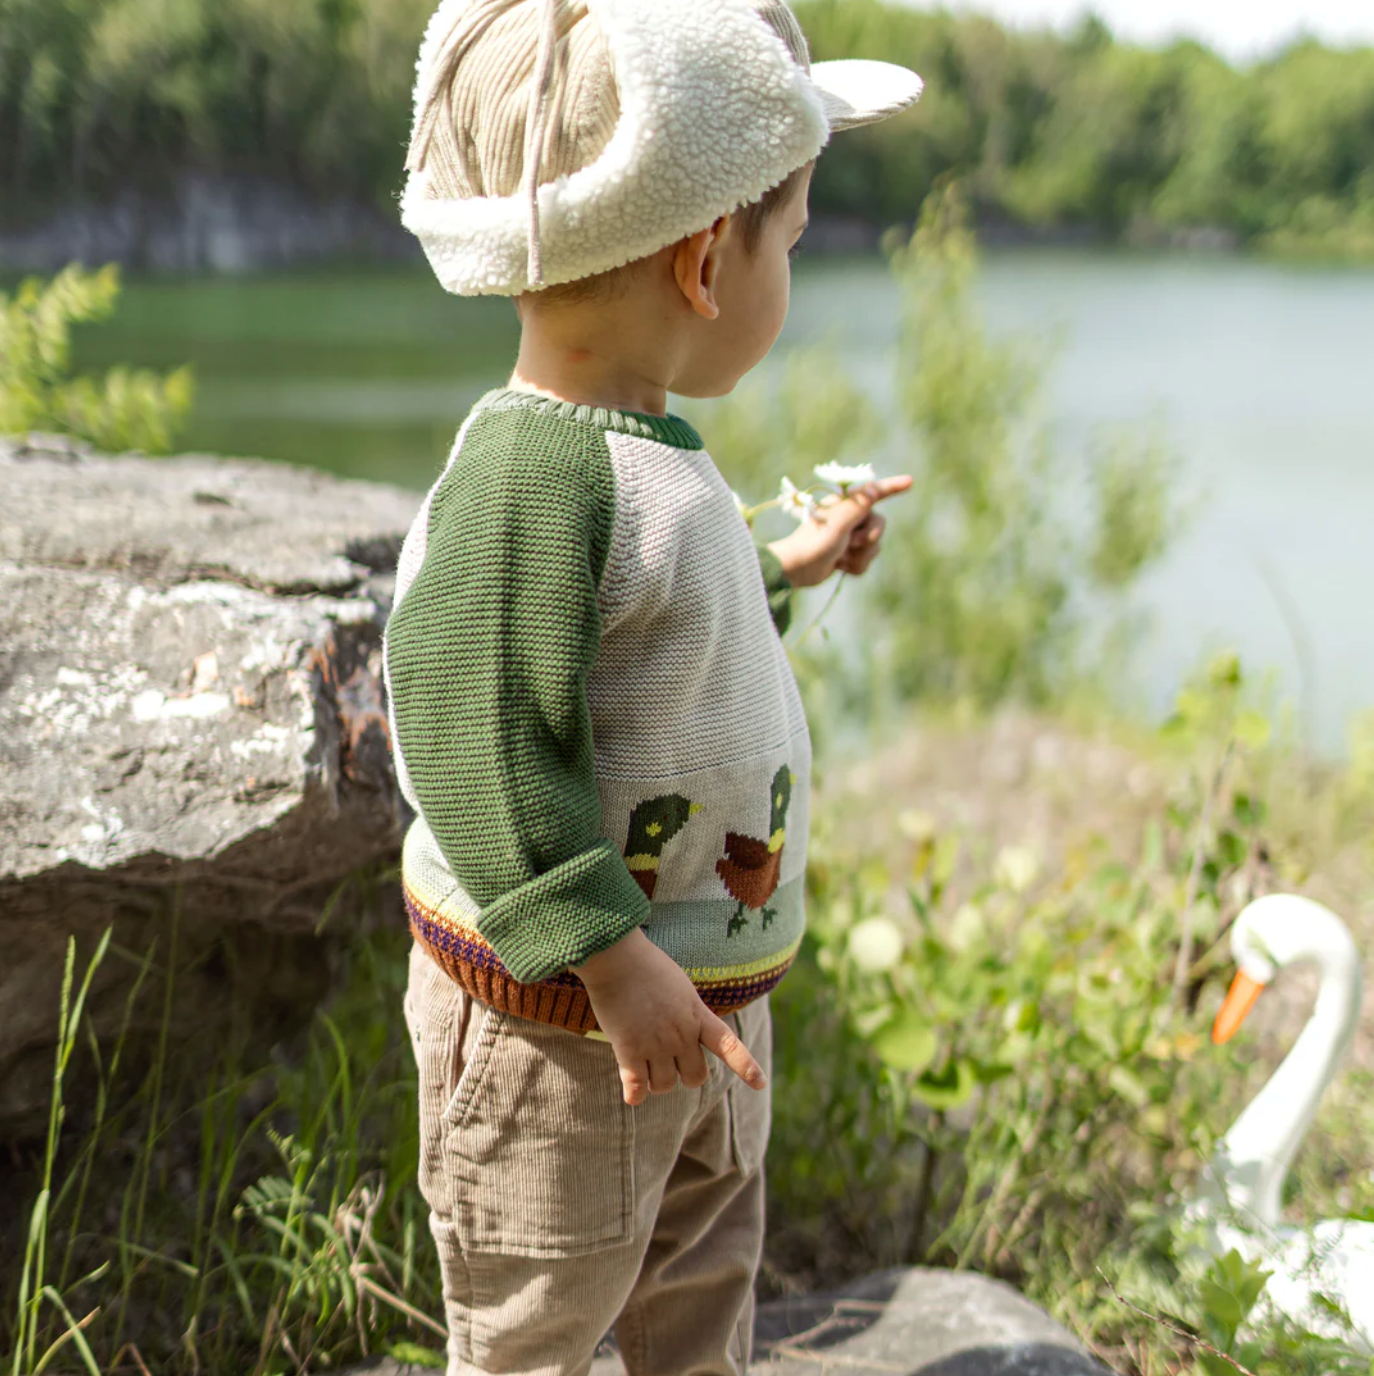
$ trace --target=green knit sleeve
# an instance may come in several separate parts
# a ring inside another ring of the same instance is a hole
[[[769,608],[777,631],[780,636],[786,632],[790,623],[792,586],[785,573],[780,559],[760,537],[754,537],[768,599]]]
[[[601,640],[596,592],[610,548],[615,482],[603,437],[588,428],[566,426],[526,409],[478,417],[432,501],[424,560],[388,624],[388,661],[399,750],[424,817],[456,878],[481,909],[478,928],[511,974],[523,983],[543,979],[613,944],[649,918],[649,903],[613,844],[599,835],[601,819],[585,680]]]

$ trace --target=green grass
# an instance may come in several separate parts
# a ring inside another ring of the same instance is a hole
[[[417,1089],[400,1003],[409,935],[393,927],[358,940],[348,952],[345,984],[298,1045],[282,1047],[267,1064],[247,1062],[236,1048],[251,1044],[250,1028],[221,1028],[185,1043],[169,1038],[178,952],[147,952],[132,975],[128,1008],[140,1000],[162,1003],[161,1032],[149,1046],[98,1047],[83,1020],[84,995],[101,963],[124,958],[106,936],[83,964],[69,947],[54,1069],[50,1129],[36,1171],[26,1251],[17,1277],[5,1277],[13,1301],[0,1314],[0,1349],[14,1351],[11,1376],[35,1376],[77,1356],[85,1369],[258,1374],[302,1370],[334,1353],[365,1356],[399,1341],[432,1352],[442,1347],[442,1330],[433,1318],[438,1272],[428,1244],[425,1207],[415,1188]],[[81,1093],[94,1092],[91,1122],[77,1135],[60,1132],[73,1075]]]
[[[876,803],[862,854],[846,851],[821,812],[808,873],[810,928],[800,960],[775,997],[777,1059],[765,1289],[792,1292],[897,1263],[968,1267],[1010,1279],[1128,1376],[1235,1370],[1190,1333],[1259,1375],[1369,1372],[1368,1358],[1278,1326],[1246,1327],[1258,1279],[1253,1267],[1203,1257],[1179,1213],[1200,1165],[1271,1064],[1272,1038],[1250,1034],[1224,1050],[1210,1046],[1206,1031],[1228,969],[1224,928],[1250,891],[1284,873],[1290,848],[1270,800],[1293,790],[1298,767],[1263,732],[1231,662],[1225,660],[1181,698],[1180,714],[1150,758],[1173,778],[1168,802],[1147,814],[1128,855],[1081,836],[1058,864],[988,847],[976,832],[921,830],[899,855]],[[317,1371],[387,1349],[437,1361],[442,1342],[437,1270],[415,1181],[417,1085],[401,1009],[409,936],[386,927],[348,944],[345,980],[305,1035],[261,1063],[244,1058],[245,1028],[184,1044],[169,1038],[177,949],[145,952],[130,970],[128,1008],[161,1004],[163,1033],[148,1046],[95,1047],[83,1005],[97,966],[133,957],[106,939],[87,956],[68,950],[48,1134],[33,1162],[23,1260],[4,1279],[0,1347],[14,1353],[9,1372],[140,1370],[220,1376]],[[1330,1094],[1300,1162],[1291,1221],[1374,1212],[1368,1143],[1374,1136],[1374,1075],[1357,1065]],[[1364,824],[1370,796],[1356,769],[1321,784],[1350,827]],[[95,1090],[89,1122],[64,1133],[64,1108],[74,1085]],[[1174,983],[1186,910],[1195,936],[1178,993]]]

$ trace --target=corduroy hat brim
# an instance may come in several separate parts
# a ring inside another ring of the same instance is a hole
[[[831,131],[838,131],[882,121],[908,108],[918,100],[923,90],[923,80],[915,72],[896,64],[874,60],[846,59],[812,63],[808,76],[819,93]]]

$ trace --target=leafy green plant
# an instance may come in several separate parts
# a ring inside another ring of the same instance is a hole
[[[794,354],[771,385],[762,381],[701,412],[701,424],[725,472],[742,491],[764,491],[799,463],[876,461],[881,472],[913,472],[914,489],[894,503],[883,558],[865,584],[858,604],[864,635],[843,659],[855,694],[903,702],[968,700],[984,708],[1011,699],[1044,705],[1086,682],[1098,683],[1120,668],[1137,627],[1130,614],[1130,593],[1142,573],[1163,554],[1182,523],[1169,452],[1158,428],[1104,430],[1082,458],[1056,451],[1039,408],[1046,367],[1043,340],[992,339],[977,314],[974,297],[979,259],[962,190],[950,183],[927,196],[915,235],[889,244],[893,283],[902,300],[893,407],[885,409],[824,349]],[[1060,498],[1080,470],[1087,474],[1087,510],[1074,511]],[[796,656],[803,679],[831,680],[830,673],[811,673],[807,656]],[[1093,623],[1116,627],[1104,643],[1090,643]]]
[[[1281,860],[1264,828],[1267,724],[1248,704],[1234,657],[1219,657],[1184,694],[1161,748],[1180,778],[1162,811],[1147,818],[1129,863],[1086,837],[1055,866],[1026,846],[988,854],[975,837],[931,830],[919,838],[904,885],[876,861],[828,854],[822,831],[809,875],[809,932],[797,966],[775,996],[778,1056],[770,1185],[772,1274],[829,1284],[854,1267],[913,1263],[970,1267],[1008,1278],[1085,1336],[1123,1371],[1152,1376],[1196,1368],[1210,1376],[1232,1358],[1251,1371],[1366,1372],[1369,1363],[1340,1342],[1292,1329],[1257,1304],[1263,1271],[1235,1258],[1203,1259],[1183,1208],[1199,1169],[1253,1087],[1254,1044],[1210,1047],[1211,990],[1230,974],[1221,942],[1228,920]],[[1374,1123],[1356,1084],[1331,1096],[1302,1161],[1311,1216],[1353,1208],[1334,1203],[1334,1187],[1365,1154],[1359,1139]],[[1193,733],[1190,751],[1176,756],[1181,733]]]
[[[0,1273],[9,1305],[0,1312],[0,1350],[13,1351],[12,1376],[36,1376],[73,1352],[94,1376],[127,1360],[148,1370],[236,1376],[303,1371],[399,1346],[416,1365],[442,1345],[443,1325],[431,1314],[438,1291],[437,1266],[424,1228],[427,1210],[415,1187],[418,1093],[401,1008],[409,934],[385,929],[359,940],[346,954],[351,977],[300,1044],[282,1048],[270,1063],[243,1063],[244,1028],[218,1029],[215,1038],[171,1036],[172,992],[178,969],[174,922],[172,944],[136,959],[122,1028],[113,1047],[100,1048],[85,1014],[86,993],[101,963],[132,956],[105,937],[78,983],[73,949],[64,984],[49,1147],[39,1164],[23,1266]],[[95,1092],[96,1111],[76,1140],[60,1141],[65,1087],[76,1069]],[[150,1043],[129,1041],[130,1013],[152,1006],[161,1016]]]
[[[1043,341],[991,339],[979,318],[973,296],[978,257],[962,191],[953,183],[930,193],[912,239],[892,245],[893,271],[904,302],[896,361],[898,402],[914,456],[916,483],[891,539],[873,604],[875,633],[889,636],[892,683],[904,699],[968,697],[984,706],[1010,698],[1039,703],[1058,699],[1081,675],[1098,667],[1084,663],[1083,644],[1090,611],[1109,609],[1118,620],[1139,575],[1163,553],[1178,524],[1176,503],[1170,494],[1171,462],[1157,431],[1106,433],[1084,461],[1091,499],[1085,518],[1066,509],[1060,498],[1079,466],[1054,448],[1040,410],[1046,365]]]
[[[1204,1272],[1192,1278],[1190,1290],[1195,1321],[1149,1312],[1115,1290],[1103,1275],[1118,1303],[1157,1332],[1182,1340],[1182,1353],[1192,1352],[1195,1360],[1184,1367],[1196,1376],[1283,1376],[1297,1372],[1305,1376],[1366,1376],[1374,1367],[1374,1362],[1345,1344],[1264,1316],[1263,1292],[1270,1275],[1259,1262],[1247,1260],[1234,1250],[1212,1260]],[[1168,1371],[1178,1370],[1177,1362],[1169,1360]],[[1148,1369],[1155,1365],[1147,1356]]]
[[[120,289],[118,269],[112,264],[92,273],[73,263],[48,282],[27,278],[12,295],[0,293],[0,433],[48,431],[72,435],[111,451],[136,449],[151,453],[168,452],[181,419],[189,412],[194,393],[193,374],[188,366],[165,375],[121,367],[113,369],[102,379],[70,376],[72,326],[105,318],[114,311]]]
[[[1217,1259],[1197,1284],[1198,1301],[1203,1333],[1216,1352],[1202,1352],[1199,1361],[1207,1376],[1219,1376],[1219,1372],[1234,1368],[1228,1357],[1247,1365],[1257,1364],[1264,1356],[1259,1343],[1242,1343],[1241,1336],[1246,1320],[1254,1310],[1270,1274],[1258,1264],[1248,1262],[1232,1249],[1224,1257]]]

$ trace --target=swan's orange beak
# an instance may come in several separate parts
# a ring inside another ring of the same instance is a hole
[[[1235,976],[1224,1002],[1215,1020],[1212,1032],[1212,1039],[1215,1044],[1223,1044],[1232,1038],[1238,1030],[1265,986],[1240,970]]]

